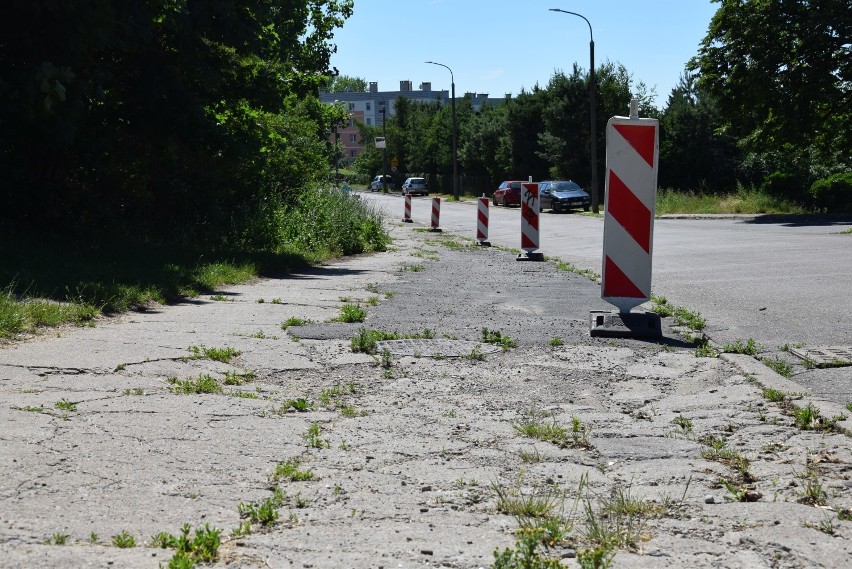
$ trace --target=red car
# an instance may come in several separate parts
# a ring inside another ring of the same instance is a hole
[[[500,184],[498,188],[494,193],[492,198],[492,202],[494,206],[501,205],[505,206],[514,205],[521,206],[521,187],[522,181],[505,181]]]

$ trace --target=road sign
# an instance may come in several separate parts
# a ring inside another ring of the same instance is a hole
[[[606,186],[603,255],[602,299],[618,307],[621,313],[627,313],[632,308],[650,299],[654,215],[656,198],[659,145],[659,125],[656,119],[641,118],[613,117],[607,122],[606,137]]]

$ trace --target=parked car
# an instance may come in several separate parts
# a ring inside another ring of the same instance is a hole
[[[512,205],[516,205],[520,206],[521,202],[521,185],[524,181],[503,181],[494,193],[492,197],[492,202],[495,206],[500,205],[507,206]]]
[[[591,200],[590,195],[577,184],[570,180],[554,180],[552,181],[543,181],[539,183],[539,188],[540,210],[549,209],[556,213],[582,207],[584,211],[589,211]]]
[[[388,176],[377,175],[370,184],[370,191],[378,191],[383,189],[383,181],[386,188],[390,190],[395,190],[396,185],[392,178]]]
[[[411,177],[406,179],[402,186],[401,191],[402,195],[409,194],[419,194],[428,196],[428,187],[425,179],[421,177]]]

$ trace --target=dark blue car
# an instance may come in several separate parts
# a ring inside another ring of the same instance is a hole
[[[539,183],[539,188],[540,210],[550,209],[555,213],[581,208],[585,211],[589,211],[591,200],[590,195],[577,184],[570,180],[547,180]]]

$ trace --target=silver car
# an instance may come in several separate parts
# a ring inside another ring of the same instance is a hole
[[[421,177],[412,177],[406,179],[402,186],[401,191],[402,195],[409,194],[418,194],[428,196],[428,187],[425,179]]]

